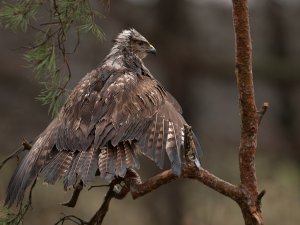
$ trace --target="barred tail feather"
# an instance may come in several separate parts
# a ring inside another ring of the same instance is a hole
[[[97,171],[98,167],[98,159],[99,151],[92,146],[89,150],[88,153],[88,155],[84,163],[83,164],[82,172],[82,176],[81,178],[83,182],[85,184],[94,180],[96,171]]]
[[[53,184],[59,179],[64,176],[64,175],[67,171],[72,161],[73,155],[74,154],[67,151],[59,151],[55,156],[43,169],[40,173],[40,176],[46,177],[44,181],[49,184]]]
[[[123,143],[120,143],[120,144],[116,146],[117,161],[116,162],[116,171],[115,173],[117,176],[124,177],[126,172],[126,157]]]
[[[126,142],[123,142],[125,155],[126,168],[137,168],[139,167],[139,163],[137,157],[135,153],[135,147],[133,143],[130,144],[127,140]]]
[[[178,144],[178,136],[175,129],[174,124],[175,123],[169,122],[169,127],[166,144],[166,151],[169,159],[171,163],[171,167],[173,171],[174,174],[179,175],[181,174],[181,164],[180,151],[180,147]]]
[[[100,176],[105,179],[110,180],[112,179],[115,173],[115,156],[114,149],[110,147],[107,143],[106,147],[101,148],[99,158],[98,164],[100,172]]]
[[[77,173],[80,163],[81,162],[82,162],[84,157],[85,157],[86,152],[79,152],[73,159],[70,166],[68,171],[65,177],[64,178],[64,189],[66,190],[71,186],[75,185],[75,184],[77,181],[78,177],[78,173]]]

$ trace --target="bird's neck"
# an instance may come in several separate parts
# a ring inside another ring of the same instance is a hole
[[[130,48],[117,45],[115,45],[111,50],[104,60],[104,65],[116,68],[117,69],[125,68],[132,69],[141,69],[146,68],[140,58],[130,50]]]

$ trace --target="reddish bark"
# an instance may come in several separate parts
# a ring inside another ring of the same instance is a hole
[[[260,118],[257,112],[255,101],[252,68],[252,47],[250,31],[249,19],[248,0],[232,0],[233,4],[233,21],[235,33],[235,42],[236,56],[235,60],[236,64],[235,69],[237,84],[239,92],[239,98],[241,122],[241,132],[239,152],[240,177],[241,183],[240,187],[245,194],[243,199],[238,202],[242,211],[246,225],[259,224],[263,224],[261,213],[260,204],[257,204],[258,197],[257,182],[255,168],[255,162],[254,162],[257,145],[257,137],[258,125],[260,121]]]

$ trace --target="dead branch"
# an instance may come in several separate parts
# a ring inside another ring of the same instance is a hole
[[[35,188],[36,183],[36,179],[35,179],[30,188],[28,199],[26,203],[24,204],[22,201],[19,207],[18,213],[13,216],[7,223],[8,225],[15,224],[21,224],[25,216],[32,207],[32,193],[34,186]]]
[[[16,151],[9,155],[3,160],[2,161],[0,165],[0,171],[4,165],[11,159],[17,157],[15,158],[19,158],[20,153],[27,150],[30,150],[32,146],[31,145],[32,141],[28,142],[24,139],[21,147],[16,150]]]
[[[74,215],[66,215],[68,216],[64,216],[53,225],[60,225],[58,224],[63,225],[66,221],[70,221],[78,225],[85,225],[89,222],[87,222],[78,217]]]
[[[87,224],[90,225],[95,225],[102,224],[102,222],[109,209],[109,206],[110,202],[113,198],[122,199],[124,198],[129,191],[129,189],[125,186],[123,185],[119,193],[115,189],[116,185],[121,185],[122,181],[123,183],[123,178],[116,178],[110,183],[109,188],[109,189],[106,194],[103,202],[101,206],[97,212],[94,215]]]
[[[263,106],[261,108],[257,113],[258,113],[258,124],[259,126],[261,122],[263,117],[265,114],[269,106],[269,103],[268,102],[264,102]]]
[[[72,195],[70,200],[68,202],[62,203],[61,204],[61,205],[69,207],[75,207],[76,204],[79,197],[81,190],[82,192],[83,187],[83,183],[81,180],[75,187]]]
[[[122,199],[126,196],[129,191],[129,188],[125,185],[124,180],[124,178],[116,177],[108,186],[110,187],[109,188],[104,198],[103,202],[98,210],[94,215],[89,221],[86,221],[74,215],[68,215],[64,216],[57,221],[54,225],[58,225],[59,224],[63,225],[66,221],[70,221],[76,224],[81,225],[95,225],[102,224],[102,222],[109,209],[109,205],[111,200],[114,198],[118,199]],[[76,205],[77,199],[82,188],[83,187],[77,189],[80,190],[77,195],[74,190],[71,200],[65,204],[62,204],[69,207],[73,207],[74,201]],[[121,187],[119,191],[116,190],[116,188],[119,184]],[[79,186],[83,185],[83,182],[81,185],[77,185]],[[103,188],[103,185],[99,186]]]

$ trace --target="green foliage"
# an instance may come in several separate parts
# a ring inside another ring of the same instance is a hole
[[[55,46],[49,46],[49,42],[44,42],[44,43],[37,47],[31,49],[27,51],[24,55],[25,60],[34,65],[34,70],[38,76],[39,77],[43,74],[55,74],[57,70],[56,67],[56,55],[55,50],[56,50]]]
[[[13,212],[5,207],[0,206],[0,224],[3,225],[15,225],[22,224],[24,217],[28,211],[31,207],[31,203],[27,203],[21,205],[18,212],[16,213]]]
[[[102,15],[92,7],[90,0],[55,0],[51,1],[41,0],[20,0],[13,3],[2,2],[0,5],[0,24],[6,29],[10,29],[15,32],[36,32],[36,38],[29,47],[27,45],[24,55],[25,59],[33,69],[37,78],[44,87],[37,99],[41,101],[43,105],[49,105],[49,112],[53,117],[58,111],[63,103],[67,92],[66,88],[71,76],[71,71],[68,58],[71,53],[75,52],[79,43],[81,33],[90,33],[100,40],[104,38],[104,33],[96,23],[96,18],[102,18]],[[75,32],[77,40],[71,51],[67,49],[66,44],[70,36],[74,36]]]
[[[0,11],[0,20],[4,27],[13,30],[14,32],[21,31],[26,32],[31,19],[32,20],[36,18],[35,17],[37,10],[40,4],[38,1],[21,1],[14,4],[12,4],[4,2],[2,3],[3,5]]]
[[[49,109],[48,111],[51,115],[52,117],[55,116],[55,112],[58,112],[60,108],[63,103],[63,99],[60,96],[66,91],[64,88],[60,88],[65,82],[61,80],[62,79],[60,78],[64,76],[60,76],[57,75],[48,82],[41,82],[44,86],[40,93],[36,98],[37,100],[41,101],[43,105],[49,105]]]

